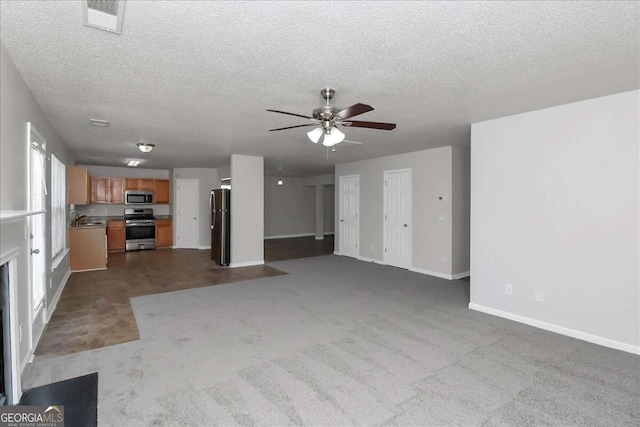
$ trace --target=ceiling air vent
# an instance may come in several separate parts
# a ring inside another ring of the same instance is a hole
[[[122,33],[123,18],[124,14],[125,0],[85,0],[81,2],[82,5],[84,25],[101,29],[110,32],[118,34]]]

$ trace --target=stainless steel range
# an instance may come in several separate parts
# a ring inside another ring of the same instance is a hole
[[[125,213],[126,247],[126,251],[153,249],[157,248],[155,239],[156,233],[156,221],[153,215],[153,209],[148,208],[144,209],[136,209],[126,208]]]

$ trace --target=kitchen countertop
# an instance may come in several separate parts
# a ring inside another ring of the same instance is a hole
[[[70,228],[98,228],[107,226],[107,222],[112,221],[123,221],[125,220],[124,216],[89,216],[81,218],[79,226],[70,225]],[[171,220],[173,215],[158,215],[154,217],[159,220]],[[87,223],[96,223],[99,222],[100,224],[85,225]]]

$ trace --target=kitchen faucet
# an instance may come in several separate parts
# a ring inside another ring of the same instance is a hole
[[[79,224],[80,219],[86,217],[86,215],[77,215],[72,222],[72,225],[77,227]]]

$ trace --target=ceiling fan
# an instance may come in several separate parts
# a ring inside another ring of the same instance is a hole
[[[307,116],[299,114],[276,110],[268,109],[267,111],[309,119],[312,123],[273,129],[269,131],[277,131],[309,126],[317,126],[306,134],[313,143],[320,143],[327,147],[331,147],[343,141],[345,136],[337,126],[356,127],[383,130],[392,130],[396,128],[396,124],[390,123],[359,121],[349,119],[358,115],[375,110],[370,106],[362,103],[358,103],[344,109],[337,108],[330,105],[330,101],[335,94],[335,90],[330,88],[323,88],[321,93],[326,102],[325,106],[314,109],[311,116]]]

